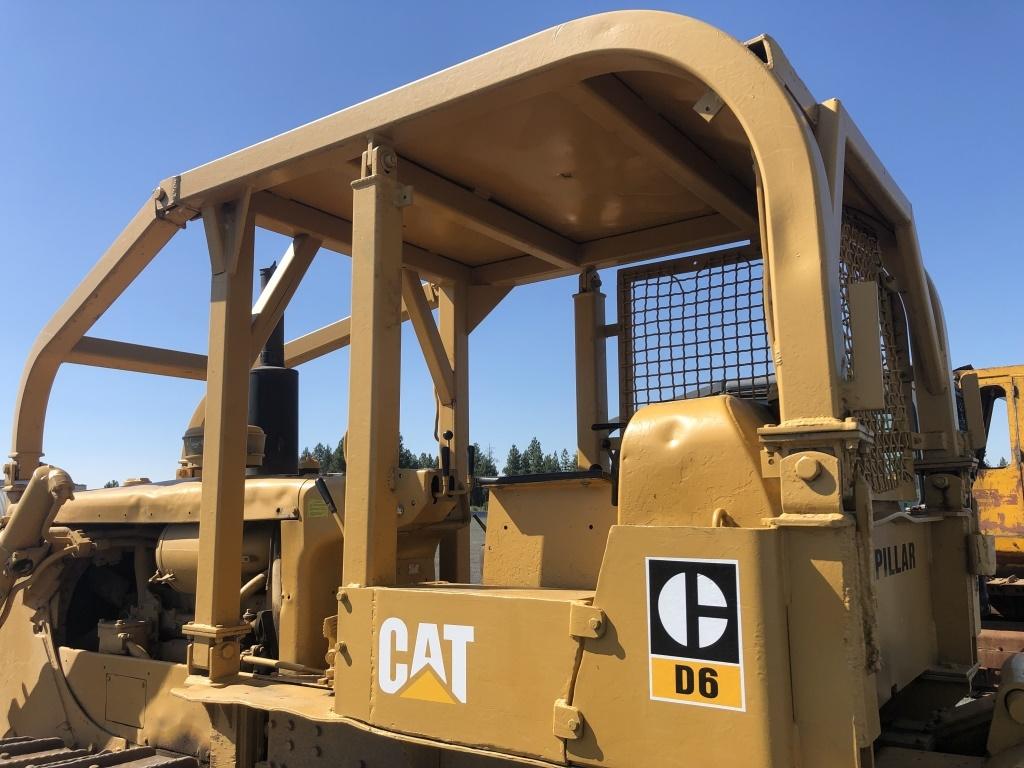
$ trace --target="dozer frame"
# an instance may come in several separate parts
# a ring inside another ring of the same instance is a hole
[[[671,14],[630,12],[595,16],[559,26],[162,182],[40,335],[22,374],[5,489],[15,503],[7,520],[4,649],[20,658],[2,674],[13,699],[6,726],[15,737],[57,733],[69,744],[144,743],[220,765],[565,765],[873,766],[923,765],[984,763],[985,740],[992,765],[1013,765],[1022,739],[1024,671],[1009,660],[999,693],[962,705],[977,666],[978,576],[993,569],[991,541],[980,533],[971,486],[977,463],[957,417],[941,304],[922,263],[911,207],[838,99],[818,103],[768,36],[743,44],[700,22]],[[579,472],[492,482],[483,584],[469,584],[469,491],[473,484],[469,412],[469,334],[513,287],[567,275],[581,275],[574,301]],[[182,458],[178,482],[81,493],[69,501],[64,476],[41,462],[46,408],[55,375],[64,362],[206,380],[206,396],[190,426],[203,445]],[[285,367],[348,345],[351,359],[345,476],[246,477],[259,463],[247,406],[251,370],[318,248],[352,255],[352,316],[283,346]],[[201,221],[207,238],[211,284],[209,347],[205,356],[87,336],[90,327],[182,227]],[[413,324],[438,398],[439,467],[410,473],[398,469],[401,322]],[[67,644],[82,568],[117,568],[139,596],[128,617],[101,616],[97,649]],[[246,571],[245,542],[268,528],[281,565],[275,658],[242,646],[255,624],[242,609],[277,576]],[[288,234],[294,242],[253,306],[254,228]],[[619,271],[618,320],[609,325],[597,271],[677,255],[683,258]],[[620,415],[608,414],[606,339],[619,338]],[[708,341],[686,336],[693,306],[737,331]],[[698,359],[693,378],[670,366],[650,349],[689,349]],[[179,639],[155,646],[151,624],[187,612]],[[670,303],[643,312],[637,286],[665,286]],[[755,298],[738,318],[722,274]],[[144,577],[150,559],[191,564]]]

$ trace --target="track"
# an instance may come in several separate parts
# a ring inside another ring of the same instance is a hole
[[[159,753],[151,747],[133,747],[117,751],[98,751],[82,748],[68,748],[61,738],[54,737],[42,738],[22,737],[0,738],[0,768],[27,768],[33,766],[52,768],[159,768],[198,768],[198,762],[193,758]]]

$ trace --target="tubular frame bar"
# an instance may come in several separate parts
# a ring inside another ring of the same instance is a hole
[[[207,370],[207,355],[135,344],[87,336],[83,336],[65,359],[67,363],[195,380],[206,380]]]
[[[292,368],[348,346],[351,341],[351,315],[285,343],[285,366]],[[205,397],[200,399],[188,424],[189,429],[204,425]],[[436,287],[429,283],[422,283],[421,287],[428,307],[432,310],[437,307],[438,297]],[[409,319],[409,312],[403,303],[401,315],[402,323]],[[252,363],[257,359],[253,356]]]
[[[81,339],[98,319],[136,278],[177,231],[180,225],[170,218],[158,215],[153,200],[148,200],[42,330],[31,350],[22,375],[13,418],[11,465],[4,467],[8,488],[16,481],[27,481],[43,456],[43,435],[48,402],[57,371]]]
[[[636,70],[691,77],[716,93],[745,130],[762,181],[765,212],[764,244],[769,275],[783,422],[841,416],[841,395],[836,368],[837,327],[808,327],[804,320],[808,313],[832,317],[835,298],[829,271],[837,256],[828,234],[829,182],[803,106],[793,99],[783,72],[776,73],[741,44],[702,22],[665,13],[623,12],[595,16],[565,24],[167,180],[161,187],[162,219],[149,202],[86,280],[92,283],[107,281],[99,301],[88,301],[93,291],[79,291],[47,328],[29,360],[16,413],[14,451],[19,477],[39,463],[45,402],[58,366],[92,323],[181,224],[204,205],[234,199],[250,188],[258,196],[269,188],[331,165],[351,162],[360,155],[367,133],[384,131],[430,112],[436,125],[445,123],[444,107],[476,97],[469,108],[485,112],[497,100],[547,93],[610,73]],[[866,174],[858,181],[909,215],[902,196],[851,124],[852,156]],[[944,358],[934,318],[915,330],[915,350],[927,367],[929,384],[941,391],[940,366],[927,363]],[[900,254],[912,279],[906,282],[916,292],[927,284],[913,246]],[[912,241],[912,219],[906,215],[902,242]],[[502,278],[510,282],[532,279],[528,272]],[[487,267],[471,271],[475,281],[485,277]],[[912,298],[922,306],[928,301],[924,293]],[[582,245],[581,264],[585,263],[587,246]]]
[[[398,462],[399,399],[401,360],[402,232],[402,190],[396,179],[396,158],[391,148],[372,144],[363,156],[363,176],[353,183],[352,332],[348,431],[346,441],[345,532],[342,584],[363,586],[394,585],[397,572],[397,500],[393,489]]]
[[[214,682],[237,674],[239,667],[238,635],[230,630],[241,625],[240,596],[245,472],[247,460],[247,419],[251,332],[251,312],[255,226],[247,213],[236,211],[235,215],[243,217],[237,245],[229,240],[218,242],[217,233],[234,225],[220,206],[203,209],[213,272],[211,285],[209,359],[206,419],[211,428],[204,434],[202,483],[200,509],[199,560],[194,624],[184,630],[192,639],[189,651],[189,671],[205,671]]]

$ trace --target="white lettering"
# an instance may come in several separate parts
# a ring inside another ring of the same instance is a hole
[[[404,663],[392,663],[392,651],[406,652],[408,648],[408,631],[406,626],[400,618],[392,617],[385,620],[381,625],[379,636],[379,686],[382,692],[390,694],[398,692],[406,683],[408,679],[408,666]]]
[[[458,700],[463,703],[467,703],[467,645],[474,641],[474,627],[464,625],[449,625],[445,624],[443,629],[444,639],[451,643],[452,674],[451,685],[451,690]]]
[[[396,654],[406,654],[409,650],[409,631],[407,625],[398,617],[389,617],[382,622],[379,633],[378,654],[378,684],[382,693],[391,694],[399,693],[419,672],[428,667],[433,670],[440,682],[446,686],[458,701],[466,704],[468,696],[467,647],[476,640],[474,626],[445,624],[440,629],[437,623],[418,623],[411,662],[396,662]],[[446,658],[442,645],[441,637],[450,644],[450,654]]]
[[[447,677],[444,665],[439,634],[437,625],[432,623],[419,623],[417,630],[416,641],[410,674],[413,677],[426,666],[431,666],[442,682],[447,683]]]

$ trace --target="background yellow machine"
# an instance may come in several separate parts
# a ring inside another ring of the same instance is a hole
[[[976,451],[979,465],[973,488],[979,514],[979,528],[994,539],[997,562],[996,574],[986,580],[983,609],[984,626],[979,638],[979,659],[984,668],[998,671],[1010,656],[1024,648],[1024,576],[1024,479],[1022,475],[1022,417],[1020,394],[1024,381],[1024,365],[979,369],[961,369],[956,372],[961,392],[977,390],[985,434]]]
[[[972,487],[982,404],[976,387],[959,420],[940,302],[923,267],[910,206],[838,100],[816,101],[768,36],[743,44],[692,18],[630,11],[568,23],[162,182],[39,337],[24,369],[4,490],[12,503],[0,536],[0,688],[8,698],[0,765],[108,765],[319,766],[1005,766],[1024,760],[1024,668],[1010,658],[997,696],[972,695],[979,621],[978,576],[994,572],[992,541],[980,532]],[[515,286],[578,274],[574,306],[579,471],[529,477],[476,478],[469,444],[470,333]],[[187,431],[175,480],[74,494],[68,474],[42,462],[46,406],[56,371],[66,362],[206,380],[206,395]],[[181,228],[202,224],[209,249],[211,292],[207,356],[87,336],[91,326]],[[346,474],[322,477],[297,462],[295,366],[348,344],[351,356]],[[438,467],[404,471],[398,465],[401,323],[412,323],[438,398]],[[301,278],[321,247],[352,255],[352,315],[285,344],[281,317]],[[492,491],[482,583],[469,583],[469,491],[479,483]],[[293,243],[252,303],[256,227],[289,235]],[[617,339],[618,415],[609,404],[607,339]],[[618,267],[612,319],[598,269]]]
[[[977,380],[987,433],[1008,437],[1007,455],[996,455],[990,450],[979,457],[980,464],[974,486],[982,530],[994,537],[1000,575],[1010,575],[1024,566],[1024,487],[1022,483],[1022,428],[1024,416],[1021,411],[1020,392],[1024,384],[1024,366],[1009,366],[960,372],[960,378],[973,374]]]

